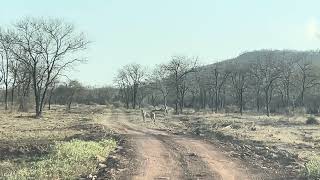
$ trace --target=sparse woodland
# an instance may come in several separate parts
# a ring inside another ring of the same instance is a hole
[[[320,103],[319,88],[320,82],[319,65],[320,54],[316,51],[305,52],[284,50],[263,50],[244,53],[235,58],[208,65],[201,65],[201,61],[197,58],[184,56],[173,56],[168,62],[151,67],[146,67],[141,64],[134,63],[126,65],[120,69],[114,79],[114,86],[95,88],[86,86],[77,81],[71,80],[64,82],[65,71],[77,64],[85,61],[79,55],[82,50],[86,49],[89,42],[82,33],[77,32],[74,26],[57,19],[38,19],[26,18],[19,21],[9,28],[2,28],[0,32],[0,49],[1,61],[0,74],[2,87],[1,100],[6,110],[12,110],[27,111],[34,108],[36,117],[40,117],[46,105],[50,110],[51,104],[66,105],[66,110],[70,109],[73,103],[84,104],[111,104],[135,109],[149,106],[166,109],[170,106],[176,114],[183,113],[183,108],[192,108],[196,110],[209,110],[213,112],[231,112],[235,113],[254,112],[262,113],[268,116],[272,113],[278,113],[289,114],[295,112],[301,112],[315,114],[319,113]]]
[[[247,111],[263,113],[270,117],[270,113],[279,113],[288,114],[299,111],[304,113],[317,114],[320,106],[319,99],[320,92],[319,91],[320,80],[319,67],[319,52],[278,51],[272,50],[262,50],[253,52],[245,53],[234,59],[224,61],[204,66],[199,66],[199,59],[182,56],[175,56],[167,63],[158,65],[152,69],[148,73],[142,69],[147,69],[141,65],[130,64],[122,68],[115,79],[119,91],[118,98],[124,104],[126,108],[136,108],[135,96],[141,94],[143,98],[139,103],[139,107],[151,105],[155,107],[164,107],[169,106],[173,108],[176,114],[183,113],[183,108],[193,108],[197,110],[209,109],[213,112],[223,112],[242,113]],[[139,77],[139,80],[133,79],[132,74]],[[135,68],[141,69],[140,71],[132,71]]]

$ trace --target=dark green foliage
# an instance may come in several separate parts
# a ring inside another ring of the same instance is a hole
[[[308,117],[308,119],[306,120],[306,124],[309,125],[318,125],[319,123],[319,121],[313,116],[312,116]]]

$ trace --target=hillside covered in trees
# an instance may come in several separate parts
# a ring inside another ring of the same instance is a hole
[[[253,110],[265,112],[285,112],[294,111],[295,108],[300,107],[306,108],[309,113],[318,112],[319,105],[317,104],[318,96],[320,56],[318,52],[308,51],[308,52],[284,50],[285,51],[275,50],[259,50],[261,51],[246,52],[233,59],[227,60],[217,63],[201,67],[199,71],[200,76],[206,82],[198,87],[202,87],[204,96],[208,96],[212,98],[211,103],[207,101],[205,104],[212,107],[223,108],[229,105],[236,105],[247,110]],[[218,101],[217,105],[212,101]],[[211,94],[214,94],[214,98]]]
[[[261,51],[246,52],[233,59],[227,60],[204,66],[198,66],[199,62],[196,58],[191,58],[183,56],[173,57],[169,63],[165,64],[159,65],[152,70],[150,74],[145,73],[145,67],[141,65],[135,64],[127,65],[120,71],[115,81],[118,84],[120,101],[126,104],[127,108],[134,107],[136,103],[140,106],[150,105],[166,107],[168,105],[175,108],[177,113],[181,113],[184,107],[188,107],[198,109],[210,109],[216,112],[223,110],[237,112],[250,111],[263,112],[268,115],[271,113],[289,113],[296,110],[302,110],[311,113],[318,113],[320,104],[319,101],[319,84],[320,80],[319,73],[320,56],[318,52],[314,51],[294,51],[286,50],[282,51],[278,50],[259,50]]]

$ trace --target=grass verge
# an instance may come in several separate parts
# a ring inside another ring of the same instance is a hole
[[[15,180],[16,179],[74,179],[84,175],[93,174],[97,172],[97,165],[98,161],[96,157],[99,156],[106,157],[116,146],[116,141],[112,139],[102,140],[98,142],[90,141],[77,140],[73,140],[69,142],[56,142],[51,152],[47,155],[41,157],[35,158],[36,157],[31,158],[25,157],[18,160],[7,160],[0,163],[0,176],[9,179]]]
[[[306,163],[305,166],[304,170],[303,171],[304,176],[308,178],[309,179],[320,179],[320,157],[319,156],[311,158],[311,160]]]

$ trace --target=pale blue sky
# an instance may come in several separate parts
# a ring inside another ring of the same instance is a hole
[[[320,16],[319,11],[320,1],[316,0],[222,0],[102,0],[53,0],[49,1],[41,0],[9,0],[1,2],[0,19],[0,25],[5,26],[22,17],[29,16],[58,17],[74,23],[78,29],[87,33],[89,39],[93,42],[87,52],[88,63],[78,66],[78,71],[70,73],[70,78],[75,78],[86,84],[95,85],[102,85],[111,84],[118,68],[128,63],[135,62],[150,66],[169,60],[172,55],[180,55],[199,56],[203,65],[236,56],[241,52],[259,49],[295,49],[299,50],[316,49],[320,46],[320,40],[315,36],[320,28]]]

